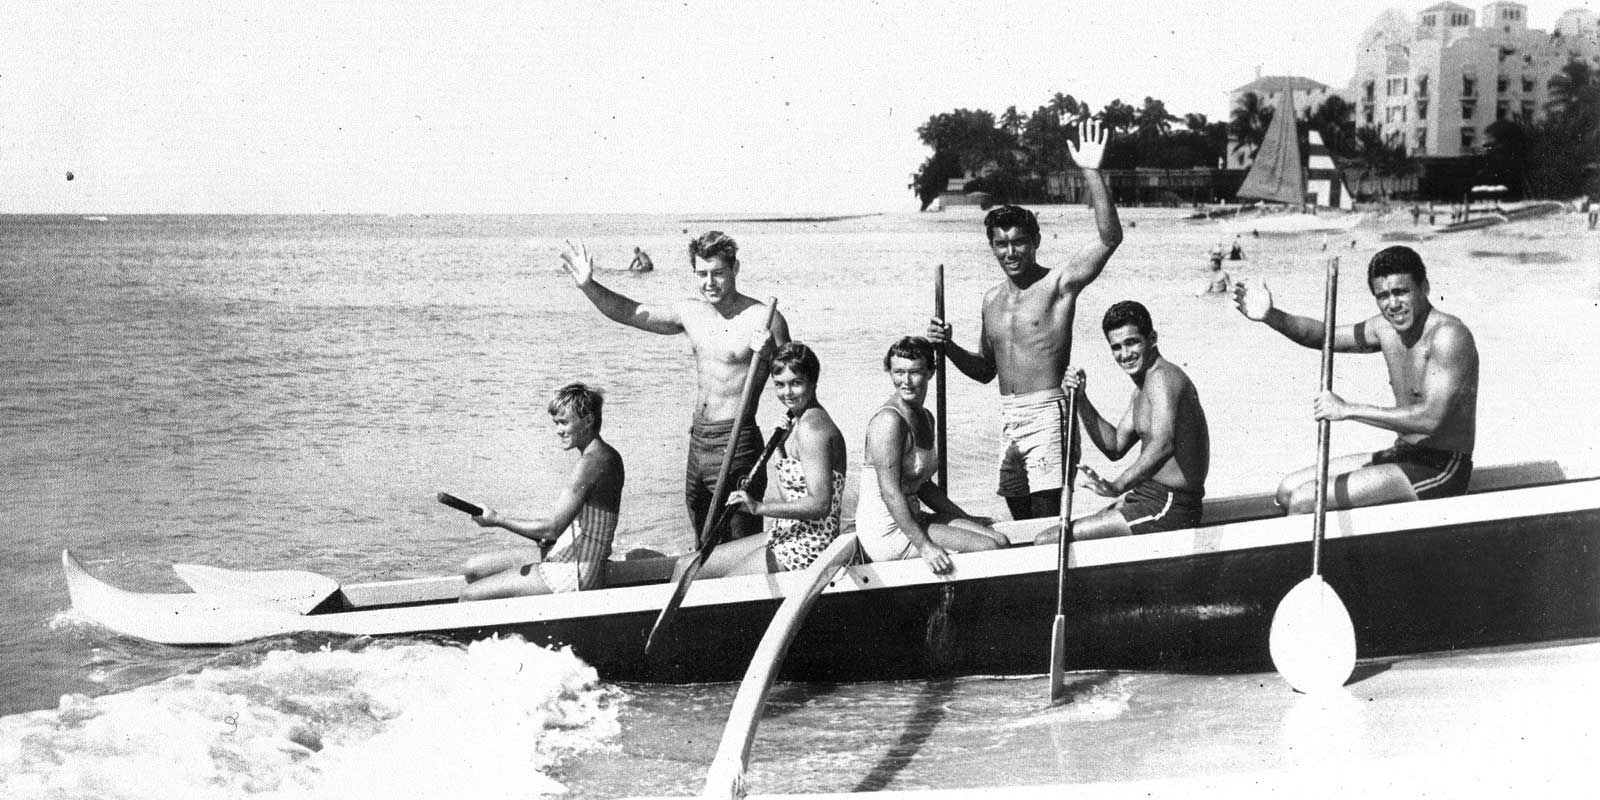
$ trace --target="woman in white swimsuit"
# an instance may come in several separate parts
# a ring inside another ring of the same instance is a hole
[[[861,484],[855,527],[862,549],[873,562],[921,557],[935,574],[948,574],[953,568],[949,553],[998,549],[1009,544],[1005,537],[987,526],[987,521],[967,513],[949,499],[941,486],[929,480],[936,471],[939,458],[935,440],[933,415],[923,406],[935,361],[934,347],[924,337],[905,337],[895,343],[883,358],[896,391],[870,419],[866,439],[867,461]]]
[[[815,396],[821,366],[815,353],[805,344],[793,341],[779,348],[773,356],[770,377],[774,398],[787,409],[787,433],[781,441],[773,465],[782,500],[758,500],[739,490],[730,494],[727,505],[742,505],[748,513],[774,520],[766,533],[721,544],[714,550],[700,573],[700,577],[802,570],[809,566],[839,534],[841,505],[847,461],[844,437]]]
[[[563,387],[549,403],[548,410],[563,448],[580,453],[568,486],[562,492],[550,513],[544,517],[514,518],[487,508],[473,520],[483,527],[499,527],[543,544],[555,543],[541,559],[539,552],[511,551],[482,555],[469,560],[463,569],[468,585],[460,598],[465,601],[577,591],[601,588],[604,564],[611,552],[625,476],[621,455],[600,437],[603,397],[580,382]]]

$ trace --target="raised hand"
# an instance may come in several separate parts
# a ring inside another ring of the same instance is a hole
[[[1263,321],[1273,307],[1273,300],[1270,290],[1264,281],[1260,281],[1258,289],[1252,290],[1244,279],[1235,284],[1233,291],[1235,307],[1245,316],[1254,321]]]
[[[566,241],[567,248],[561,255],[563,269],[567,272],[577,287],[581,288],[591,282],[594,265],[594,259],[581,239],[575,244],[570,239]]]
[[[1098,169],[1103,161],[1107,134],[1098,120],[1086,119],[1078,121],[1078,140],[1076,144],[1069,143],[1074,162],[1082,169]]]

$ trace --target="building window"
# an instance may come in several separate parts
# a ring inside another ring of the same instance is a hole
[[[1469,76],[1463,76],[1462,90],[1461,94],[1463,98],[1475,97],[1476,82],[1476,78]]]
[[[1460,134],[1460,142],[1462,150],[1469,150],[1473,148],[1475,141],[1475,131],[1471,128],[1462,128]]]
[[[1521,105],[1521,119],[1525,122],[1531,123],[1534,118],[1534,103],[1531,101],[1523,101]]]
[[[1452,12],[1450,16],[1450,25],[1456,27],[1467,26],[1471,26],[1471,17],[1469,13],[1456,12]]]
[[[1524,76],[1521,82],[1523,93],[1532,93],[1534,90],[1534,81],[1532,78]]]
[[[1462,103],[1461,114],[1461,118],[1465,120],[1473,118],[1475,110],[1475,103],[1470,101],[1465,101]]]
[[[1375,81],[1369,81],[1364,84],[1364,99],[1368,101],[1373,101],[1375,94]]]
[[[1509,101],[1498,101],[1496,107],[1496,120],[1504,120],[1510,115],[1510,105]]]
[[[1436,16],[1433,14],[1425,14],[1422,18],[1422,27],[1435,27],[1436,23]]]
[[[1418,119],[1422,120],[1427,118],[1427,114],[1429,102],[1424,99],[1418,101],[1417,105],[1418,115]]]
[[[1407,85],[1408,81],[1406,77],[1388,78],[1386,89],[1388,96],[1404,96],[1407,92],[1408,87]]]
[[[1427,128],[1418,128],[1416,131],[1415,140],[1416,144],[1414,149],[1418,152],[1425,152],[1427,148]]]
[[[1509,78],[1502,76],[1497,79],[1497,92],[1502,94],[1508,91],[1509,85]]]

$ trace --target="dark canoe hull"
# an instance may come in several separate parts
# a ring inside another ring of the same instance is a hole
[[[1327,540],[1322,572],[1350,609],[1361,658],[1600,636],[1600,510],[1587,510]],[[1309,574],[1310,546],[1307,542],[1072,570],[1067,592],[1068,668],[1182,671],[1246,671],[1270,669],[1267,640],[1272,612],[1289,589]],[[1056,597],[1056,574],[1053,570],[823,595],[795,641],[780,676],[787,680],[833,682],[908,679],[975,674],[1037,674],[1046,672]],[[642,641],[655,616],[649,612],[437,633],[469,639],[509,631],[544,645],[568,645],[609,680],[644,682],[737,681],[779,602],[774,600],[684,608],[668,641],[652,658],[641,657]]]

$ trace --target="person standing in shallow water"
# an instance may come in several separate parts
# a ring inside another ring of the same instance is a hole
[[[1397,433],[1394,445],[1377,453],[1346,456],[1329,461],[1328,507],[1343,508],[1461,495],[1467,491],[1472,469],[1479,371],[1478,351],[1472,333],[1459,318],[1432,307],[1424,262],[1416,252],[1405,246],[1393,246],[1375,253],[1367,268],[1368,285],[1381,313],[1354,325],[1336,327],[1333,348],[1340,353],[1383,353],[1396,404],[1387,407],[1350,403],[1331,391],[1319,393],[1312,405],[1317,420],[1352,420]],[[1310,349],[1322,348],[1324,321],[1285,313],[1273,305],[1272,295],[1263,282],[1255,291],[1240,282],[1235,289],[1235,306],[1250,320],[1262,322],[1290,340]],[[1290,473],[1279,485],[1275,499],[1289,513],[1307,513],[1314,509],[1316,466]]]
[[[759,335],[767,315],[765,304],[738,291],[740,267],[737,242],[720,231],[710,231],[689,242],[689,257],[700,295],[668,304],[643,304],[605,287],[594,278],[594,261],[583,242],[570,243],[562,256],[563,267],[585,296],[607,319],[657,335],[685,335],[692,349],[697,369],[697,389],[686,468],[685,500],[696,538],[703,531],[724,454],[732,461],[730,475],[744,476],[758,460],[764,442],[754,419],[759,396],[749,405],[738,442],[730,442],[751,359],[762,356],[750,347],[753,341],[769,341],[781,346],[791,339],[782,313],[774,314],[769,338]],[[728,537],[737,538],[761,533],[762,521],[741,509],[730,515]],[[752,497],[762,497],[766,481],[764,473],[752,476],[745,489]],[[754,380],[766,381],[766,374],[759,371]]]
[[[930,319],[927,336],[965,376],[984,384],[999,378],[1003,440],[998,493],[1005,498],[1014,519],[1056,516],[1060,507],[1063,456],[1060,420],[1064,406],[1061,381],[1070,356],[1075,305],[1081,291],[1096,279],[1123,239],[1122,226],[1100,171],[1106,137],[1096,121],[1081,121],[1073,159],[1083,171],[1089,202],[1094,211],[1098,235],[1059,268],[1043,267],[1036,259],[1042,236],[1034,213],[1009,204],[992,210],[985,218],[986,237],[1005,279],[985,293],[977,350],[970,351],[955,342],[952,326],[942,319]]]

